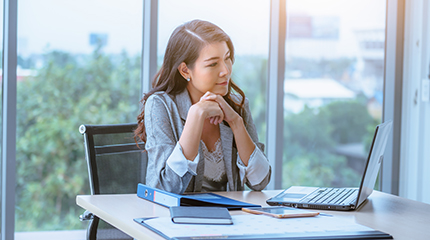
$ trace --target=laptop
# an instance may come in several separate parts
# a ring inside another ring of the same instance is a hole
[[[392,122],[391,120],[377,126],[375,132],[367,160],[360,186],[359,188],[337,188],[315,187],[311,187],[293,186],[283,191],[279,194],[267,200],[267,204],[274,206],[282,205],[291,207],[317,209],[330,210],[353,210],[358,208],[361,204],[365,202],[373,190],[384,154],[388,138],[392,130]]]

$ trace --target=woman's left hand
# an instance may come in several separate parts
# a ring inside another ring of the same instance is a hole
[[[224,114],[224,120],[228,123],[230,124],[241,118],[239,114],[227,103],[221,95],[218,95],[211,92],[207,92],[203,95],[202,99],[208,100],[210,101],[214,101],[218,103]],[[217,124],[223,121],[221,120],[223,119],[211,119],[211,123],[213,124]]]

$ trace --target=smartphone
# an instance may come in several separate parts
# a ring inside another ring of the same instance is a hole
[[[287,218],[308,217],[313,217],[319,215],[320,213],[318,212],[287,207],[281,206],[276,206],[274,207],[254,207],[242,208],[242,212],[243,211],[254,214],[262,214],[271,216],[277,218]]]

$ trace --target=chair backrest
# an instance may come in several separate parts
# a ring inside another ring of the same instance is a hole
[[[92,194],[114,194],[137,193],[137,183],[145,183],[147,160],[147,155],[144,149],[144,142],[135,143],[133,131],[137,126],[136,122],[126,124],[96,125],[81,125],[79,130],[84,136],[85,152],[88,168],[91,191]]]
[[[135,122],[125,124],[95,125],[81,125],[79,128],[80,133],[84,135],[85,157],[88,165],[88,169],[91,194],[117,194],[136,193],[138,183],[145,183],[147,160],[147,152],[144,150],[145,144],[142,142],[135,143],[133,130],[138,126]],[[124,233],[101,220],[96,215],[89,223],[87,233],[87,239],[132,239]]]

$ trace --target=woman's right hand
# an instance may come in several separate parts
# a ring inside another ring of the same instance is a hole
[[[196,157],[198,153],[199,145],[203,130],[204,125],[206,119],[210,119],[212,124],[216,124],[223,121],[224,117],[224,114],[220,106],[217,102],[209,100],[200,99],[200,101],[195,104],[191,106],[188,112],[187,119],[183,131],[179,140],[185,158],[191,161]],[[217,119],[215,123],[213,119]]]
[[[197,114],[203,118],[203,119],[207,119],[210,118],[212,124],[217,124],[221,123],[224,119],[224,114],[220,106],[217,102],[213,101],[209,101],[204,99],[202,97],[199,102],[193,105],[190,109],[193,113]]]

